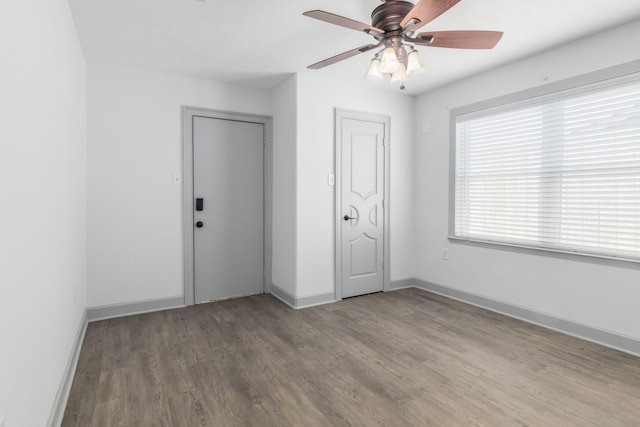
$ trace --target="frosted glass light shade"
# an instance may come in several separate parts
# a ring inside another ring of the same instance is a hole
[[[418,74],[424,71],[424,68],[420,61],[418,53],[416,50],[412,50],[408,56],[407,65],[407,69],[406,71],[408,76]]]
[[[379,66],[379,72],[384,73],[393,73],[397,71],[400,67],[400,63],[393,48],[392,47],[388,47],[384,49],[382,55],[382,59]]]
[[[390,81],[393,83],[398,82],[404,82],[406,79],[406,72],[404,64],[400,64],[400,66],[397,71],[392,74],[391,77]]]
[[[383,75],[381,74],[379,70],[380,60],[376,57],[372,59],[370,63],[369,68],[365,76],[365,78],[369,80],[380,81],[383,79]]]

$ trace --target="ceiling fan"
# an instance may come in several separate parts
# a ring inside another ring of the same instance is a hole
[[[313,10],[302,13],[306,16],[336,25],[364,32],[374,37],[378,43],[364,45],[310,65],[308,69],[319,69],[368,51],[383,48],[372,60],[366,78],[382,80],[384,74],[391,74],[391,81],[404,81],[406,77],[423,71],[415,46],[424,46],[469,49],[492,49],[502,37],[503,33],[496,31],[439,31],[415,33],[415,31],[433,20],[457,4],[461,0],[420,0],[415,4],[402,0],[383,0],[382,4],[376,7],[371,14],[371,25],[321,10]],[[410,52],[406,51],[406,46],[410,47]]]

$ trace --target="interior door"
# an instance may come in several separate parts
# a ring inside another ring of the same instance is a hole
[[[264,124],[202,117],[193,117],[194,232],[194,260],[195,302],[201,302],[262,293],[264,292]]]
[[[385,123],[365,120],[359,120],[341,117],[341,132],[339,144],[341,152],[341,254],[342,298],[382,291],[384,286],[383,262],[384,258],[384,219],[385,211],[383,207],[384,191],[384,162],[385,151],[384,147]]]

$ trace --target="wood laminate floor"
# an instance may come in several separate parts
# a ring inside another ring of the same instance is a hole
[[[63,422],[63,426],[348,426],[640,426],[640,358],[638,358],[413,288],[349,299],[338,303],[293,311],[269,294],[91,323],[87,331]]]

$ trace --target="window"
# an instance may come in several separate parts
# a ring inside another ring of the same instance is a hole
[[[617,258],[640,262],[640,73],[563,90],[548,94],[469,112],[452,112],[455,122],[455,154],[453,238]]]

